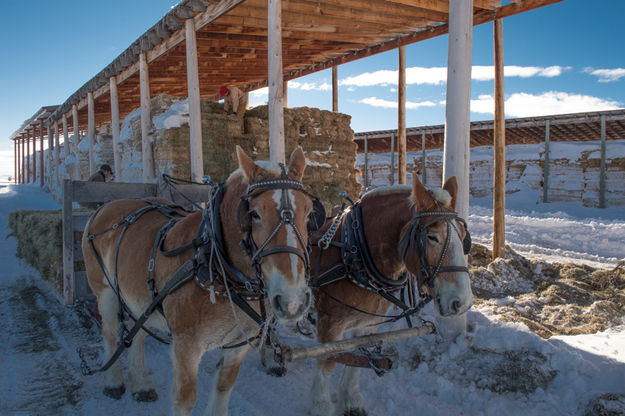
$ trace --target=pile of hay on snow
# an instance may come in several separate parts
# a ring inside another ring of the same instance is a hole
[[[505,256],[490,262],[491,252],[485,247],[475,243],[470,256],[470,268],[476,307],[484,306],[491,307],[494,313],[500,315],[500,319],[513,322],[522,322],[541,337],[548,338],[554,335],[571,335],[596,333],[622,323],[622,318],[625,314],[625,268],[619,266],[613,270],[596,269],[588,266],[569,263],[565,264],[555,263],[551,264],[540,260],[531,260],[524,258],[507,246]]]

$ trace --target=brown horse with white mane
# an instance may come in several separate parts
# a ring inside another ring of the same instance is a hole
[[[312,285],[315,289],[318,340],[323,343],[341,340],[346,331],[352,330],[353,335],[367,335],[376,331],[394,304],[402,308],[402,316],[417,312],[422,304],[412,303],[397,295],[404,287],[412,285],[410,275],[417,276],[416,286],[422,299],[433,299],[440,314],[445,317],[457,316],[467,311],[473,303],[466,258],[471,244],[465,221],[454,212],[458,187],[455,177],[448,179],[442,188],[429,193],[414,174],[412,186],[399,186],[379,188],[367,193],[355,204],[345,211],[335,224],[336,234],[327,233],[334,221],[327,221],[322,230],[325,234],[320,245],[328,249],[322,250],[314,243],[310,261],[315,273]],[[359,368],[346,366],[338,388],[338,412],[350,416],[366,416],[358,384]],[[312,415],[335,415],[331,400],[329,379],[336,362],[319,359],[312,389]]]
[[[130,324],[146,316],[145,326],[171,333],[173,372],[173,414],[189,415],[196,403],[196,382],[199,362],[205,351],[225,346],[214,381],[207,411],[207,415],[227,415],[230,395],[241,363],[267,315],[265,310],[280,322],[300,319],[307,311],[312,301],[307,279],[308,259],[306,226],[314,203],[300,184],[307,161],[300,147],[293,152],[288,166],[253,161],[237,146],[238,168],[212,195],[209,208],[189,214],[166,200],[120,200],[104,205],[87,224],[82,243],[89,283],[96,296],[103,321],[102,332],[107,359],[114,355],[120,317],[131,316]],[[145,367],[143,346],[146,332],[137,329],[135,336],[126,336],[121,340],[128,345],[128,384],[134,398],[141,401],[155,401],[157,396]],[[125,391],[121,362],[115,360],[105,372],[105,394],[118,399]]]

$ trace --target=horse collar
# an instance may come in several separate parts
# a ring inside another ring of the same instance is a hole
[[[347,267],[349,277],[352,282],[361,287],[378,293],[383,292],[391,292],[403,288],[408,280],[408,274],[404,273],[396,280],[387,277],[379,271],[375,265],[368,246],[364,232],[361,204],[357,202],[345,213],[342,231],[342,235],[343,245],[341,249],[343,262]]]

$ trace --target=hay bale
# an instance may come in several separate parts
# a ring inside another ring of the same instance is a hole
[[[62,218],[61,211],[39,210],[23,210],[10,213],[8,221],[13,236],[17,237],[17,245],[16,256],[24,260],[38,271],[43,279],[47,281],[58,294],[62,295],[63,291],[62,268]]]

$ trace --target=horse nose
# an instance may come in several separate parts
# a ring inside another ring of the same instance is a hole
[[[450,309],[453,314],[457,314],[460,312],[461,304],[462,306],[460,299],[456,298],[452,300],[450,304]]]
[[[307,289],[304,295],[303,300],[299,297],[290,298],[282,294],[276,294],[271,300],[271,306],[274,313],[279,319],[290,320],[296,320],[302,317],[309,308],[312,302],[312,298],[310,289]]]

